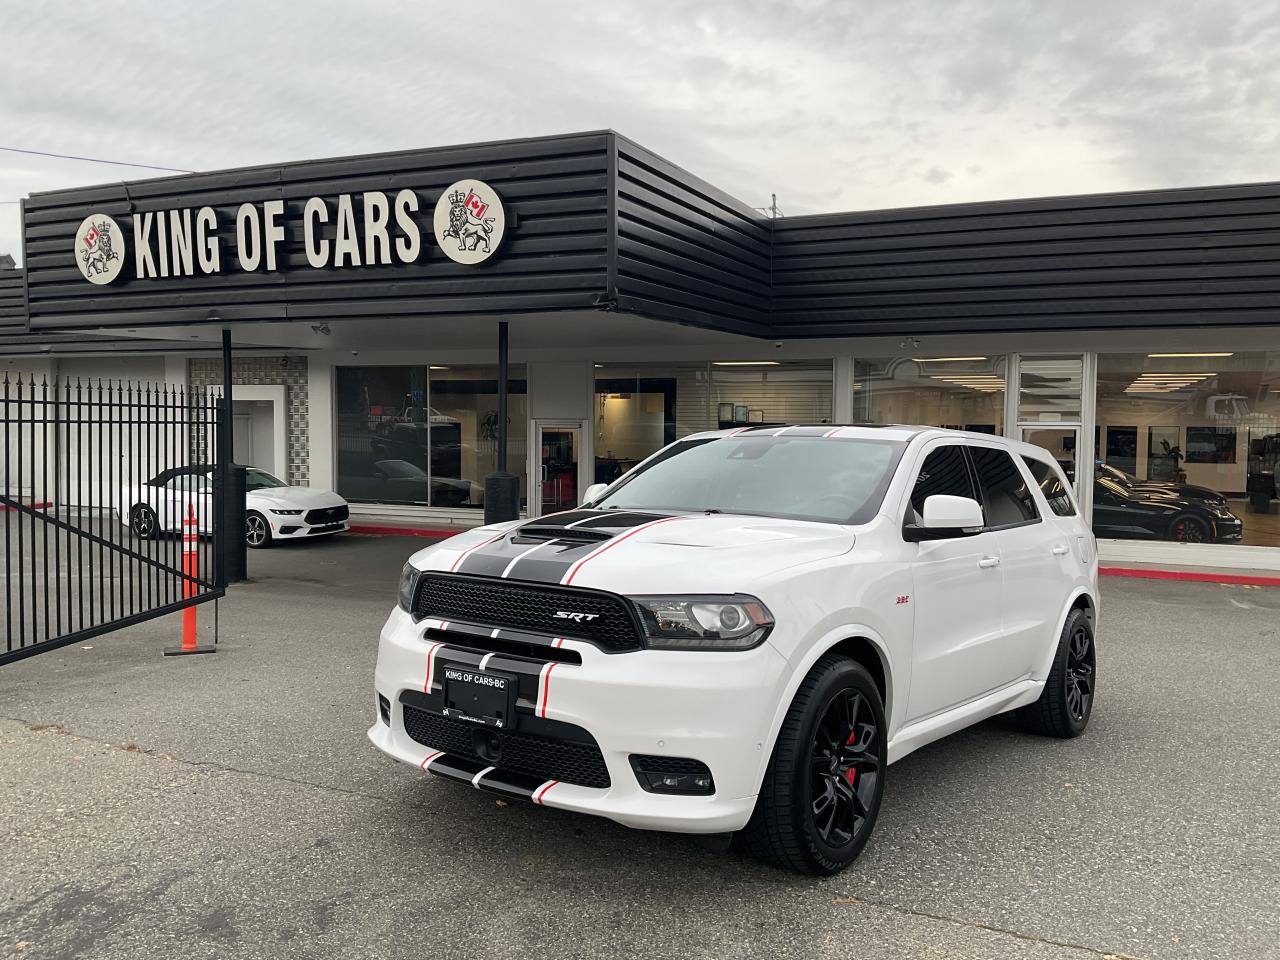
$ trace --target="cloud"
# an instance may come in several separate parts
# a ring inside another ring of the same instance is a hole
[[[385,5],[353,0],[316,0],[304,6],[238,1],[216,4],[114,5],[109,16],[86,16],[84,4],[0,2],[1,142],[8,145],[201,169],[613,127],[755,206],[775,191],[786,214],[1274,178],[1280,112],[1280,7],[1242,2],[1012,2],[896,3],[748,0],[573,2]],[[0,154],[0,201],[47,189],[147,175],[142,171]],[[0,251],[18,247],[17,207],[0,204]]]

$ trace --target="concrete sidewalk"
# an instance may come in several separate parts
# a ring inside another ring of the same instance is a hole
[[[237,587],[222,605],[222,642],[217,656],[163,661],[158,651],[178,634],[177,620],[157,622],[0,669],[0,956],[27,958],[98,957],[619,957],[1098,958],[1279,958],[1280,810],[1280,590],[1122,580],[1105,582],[1098,706],[1088,735],[1071,743],[1035,739],[994,720],[925,749],[891,768],[882,819],[862,860],[840,878],[823,881],[782,873],[678,837],[632,831],[601,820],[519,805],[499,807],[492,798],[388,762],[364,740],[374,710],[371,677],[377,631],[392,601],[399,567],[421,540],[344,537],[251,554],[252,583]]]

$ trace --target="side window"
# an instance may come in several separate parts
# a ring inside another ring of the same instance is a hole
[[[988,527],[999,527],[1022,523],[1038,519],[1039,515],[1033,496],[1011,456],[1004,450],[974,446],[969,448],[977,473],[984,500]]]
[[[1042,492],[1051,509],[1057,516],[1068,517],[1077,514],[1072,501],[1060,474],[1049,464],[1031,457],[1022,458]]]
[[[936,448],[928,454],[920,470],[911,495],[911,505],[915,514],[914,521],[919,522],[923,515],[924,500],[929,496],[937,494],[957,496],[976,499],[969,470],[961,446],[949,445]]]

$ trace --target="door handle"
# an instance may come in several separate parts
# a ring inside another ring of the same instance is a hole
[[[1058,556],[1066,555],[1069,551],[1069,548],[1065,545],[1059,544],[1054,546],[1053,546],[1051,551],[1053,555]]]
[[[978,566],[982,568],[991,568],[997,566],[1000,562],[1000,558],[992,556],[983,556],[978,562]]]

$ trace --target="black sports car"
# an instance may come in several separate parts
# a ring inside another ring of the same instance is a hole
[[[1167,540],[1185,542],[1238,542],[1242,535],[1242,521],[1229,510],[1225,496],[1207,488],[1155,481],[1138,481],[1133,486],[1121,479],[1130,476],[1102,463],[1094,480],[1093,530],[1098,537]]]

